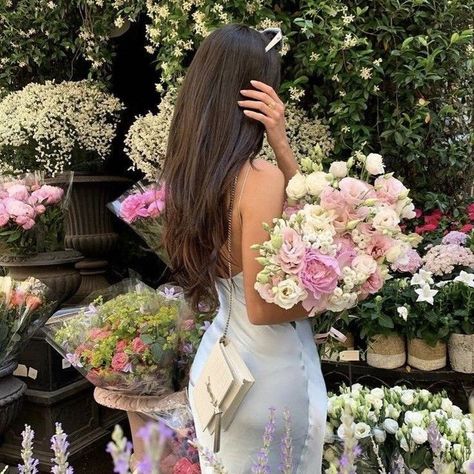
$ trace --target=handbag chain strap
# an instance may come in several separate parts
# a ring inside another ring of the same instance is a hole
[[[233,303],[233,293],[232,270],[231,253],[232,247],[232,218],[235,195],[238,176],[235,176],[232,182],[231,188],[229,209],[228,212],[228,231],[227,240],[228,262],[229,304],[228,314],[222,337],[221,336],[220,342],[226,345],[227,341],[227,337],[232,309]]]

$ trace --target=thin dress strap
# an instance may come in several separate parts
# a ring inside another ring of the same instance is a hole
[[[252,166],[249,162],[248,166],[242,185],[240,192],[238,201],[237,205],[237,209],[239,212],[239,216],[240,214],[240,207],[241,201],[243,194],[246,182],[249,175],[250,170]]]

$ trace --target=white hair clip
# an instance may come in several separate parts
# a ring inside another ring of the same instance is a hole
[[[266,33],[268,32],[275,33],[275,35],[265,48],[265,52],[269,51],[284,38],[281,29],[279,28],[268,28],[264,30],[260,33]]]

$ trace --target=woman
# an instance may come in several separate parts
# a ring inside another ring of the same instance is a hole
[[[235,288],[229,328],[229,337],[255,378],[255,382],[241,404],[231,425],[221,436],[221,447],[218,457],[229,474],[250,473],[262,443],[262,436],[271,406],[277,410],[276,430],[268,458],[273,472],[277,472],[280,464],[280,441],[284,433],[282,412],[287,407],[291,415],[293,446],[293,472],[301,474],[320,473],[326,414],[326,391],[307,313],[300,304],[289,311],[265,302],[253,288],[260,266],[255,259],[258,255],[250,246],[265,241],[268,237],[261,224],[281,215],[287,181],[299,170],[286,138],[283,104],[275,92],[279,88],[280,64],[276,48],[267,48],[274,35],[239,25],[230,25],[215,31],[202,43],[188,71],[176,104],[163,175],[167,185],[166,227],[165,244],[177,282],[182,286],[195,309],[205,304],[210,312],[219,306],[218,314],[204,336],[191,370],[189,392],[193,412],[193,387],[212,349],[223,333],[228,309],[228,287],[230,280]],[[278,167],[255,157],[261,149],[264,131],[276,157]],[[205,448],[212,449],[212,436],[200,426],[195,416],[198,441]],[[231,256],[226,250],[230,195],[234,182],[235,198],[230,217]],[[227,263],[230,258],[233,277],[229,280]],[[214,472],[202,462],[202,472]]]

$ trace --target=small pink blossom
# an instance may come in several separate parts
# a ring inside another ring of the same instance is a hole
[[[123,352],[117,352],[113,357],[111,362],[111,366],[113,370],[118,371],[128,371],[129,367],[129,359],[127,355]]]
[[[149,216],[145,201],[142,194],[133,194],[124,199],[124,200],[121,204],[120,211],[120,215],[127,223],[131,223],[140,218],[145,218]]]
[[[139,354],[145,352],[148,348],[149,346],[143,342],[143,340],[139,337],[137,337],[133,339],[132,344],[132,349],[135,353]]]
[[[280,264],[283,271],[290,274],[298,274],[304,264],[303,260],[306,250],[305,245],[299,234],[294,229],[287,227],[282,231],[283,243],[277,255]]]

